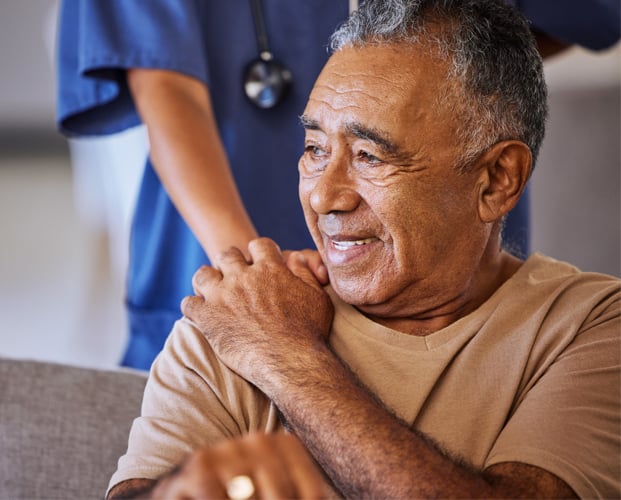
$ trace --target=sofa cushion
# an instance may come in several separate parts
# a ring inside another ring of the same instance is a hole
[[[129,370],[98,370],[44,362],[7,359],[0,359],[0,499],[78,499],[103,498],[109,479],[116,467],[117,459],[126,451],[128,432],[133,419],[139,415],[146,373]]]

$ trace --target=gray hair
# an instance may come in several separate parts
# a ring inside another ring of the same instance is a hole
[[[465,169],[479,155],[498,141],[513,139],[523,141],[531,150],[534,165],[543,139],[547,114],[547,91],[544,78],[542,61],[528,23],[516,9],[500,0],[366,0],[332,36],[330,46],[333,52],[346,47],[399,43],[426,44],[439,56],[449,60],[448,84],[438,96],[437,103],[452,106],[459,124],[458,137],[464,143],[465,151],[457,168]]]

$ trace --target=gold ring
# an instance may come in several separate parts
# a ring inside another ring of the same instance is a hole
[[[231,478],[226,484],[226,489],[227,495],[230,500],[246,500],[252,497],[255,492],[255,487],[251,478],[246,475],[238,475]]]

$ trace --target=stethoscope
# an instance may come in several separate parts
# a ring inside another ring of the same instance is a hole
[[[260,0],[250,0],[253,20],[255,29],[257,46],[259,51],[259,57],[253,60],[246,66],[244,74],[244,89],[249,100],[261,109],[271,109],[284,99],[292,83],[292,74],[290,70],[275,59],[270,49]],[[359,0],[349,0],[349,9],[350,13],[357,9]]]

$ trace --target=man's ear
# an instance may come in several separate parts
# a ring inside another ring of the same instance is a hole
[[[524,142],[511,140],[512,141],[501,141],[490,148],[479,160],[480,167],[479,190],[479,216],[483,222],[493,222],[500,219],[516,205],[523,191],[530,174],[532,159],[532,155],[528,146]]]

